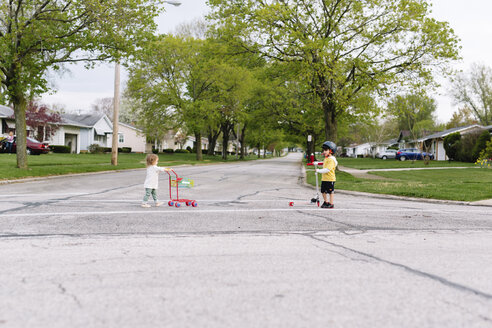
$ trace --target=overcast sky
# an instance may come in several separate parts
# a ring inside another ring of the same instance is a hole
[[[433,7],[433,16],[442,21],[448,21],[461,41],[463,60],[455,64],[455,68],[468,70],[472,63],[481,63],[492,67],[492,21],[489,16],[492,11],[492,0],[431,0]],[[80,65],[67,67],[72,71],[60,77],[54,75],[53,80],[57,92],[52,95],[46,95],[41,99],[44,103],[52,105],[57,104],[61,105],[69,111],[81,110],[86,111],[90,110],[92,105],[98,98],[113,97],[114,77],[114,70],[111,64],[102,64],[91,70],[86,70]],[[159,32],[164,33],[172,32],[179,24],[192,21],[196,18],[203,17],[207,12],[206,0],[181,0],[182,5],[178,7],[166,4],[166,11],[158,18]],[[443,85],[439,90],[439,94],[433,94],[438,103],[437,115],[439,122],[445,122],[449,120],[453,112],[457,110],[447,93],[450,87],[447,81],[439,80]],[[122,75],[122,84],[125,84],[126,74],[123,70]]]

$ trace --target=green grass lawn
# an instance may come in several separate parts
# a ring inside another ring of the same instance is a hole
[[[464,169],[426,170],[381,172],[373,173],[380,176],[388,178],[393,180],[373,180],[357,178],[345,172],[338,171],[335,189],[357,191],[422,198],[426,198],[461,201],[476,201],[486,199],[492,199],[492,169],[486,169],[466,168]],[[315,186],[315,180],[313,170],[308,170],[307,182]]]
[[[469,163],[452,161],[451,162],[445,161],[436,161],[434,160],[429,162],[429,165],[425,165],[423,160],[410,161],[412,160],[402,161],[398,161],[394,159],[387,159],[387,160],[368,158],[337,158],[338,164],[342,166],[358,169],[374,169],[397,168],[412,168],[435,167],[472,167],[475,165],[473,163]]]
[[[66,174],[128,169],[145,168],[145,160],[146,154],[134,154],[120,153],[118,156],[118,166],[111,166],[111,154],[59,154],[51,153],[37,156],[28,156],[28,170],[21,170],[16,167],[16,155],[0,154],[0,180],[15,179],[30,177],[37,177]],[[159,166],[168,166],[172,167],[177,165],[188,164],[194,165],[200,163],[224,162],[220,156],[203,156],[203,161],[199,162],[195,160],[196,154],[191,154],[175,153],[173,154],[159,154]],[[235,156],[228,156],[227,162],[235,161]],[[250,156],[245,160],[255,160],[258,156]]]

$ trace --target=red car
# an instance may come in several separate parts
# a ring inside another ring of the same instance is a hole
[[[33,138],[27,137],[27,145],[26,143],[27,150],[27,154],[29,155],[33,154],[34,155],[45,154],[49,152],[49,146],[45,144],[41,143]],[[2,153],[6,153],[7,151],[7,140],[5,139],[0,142],[0,152]],[[14,140],[11,151],[12,153],[16,153],[16,139],[14,136]]]

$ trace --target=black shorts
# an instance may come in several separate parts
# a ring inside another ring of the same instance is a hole
[[[331,194],[334,190],[334,186],[335,182],[333,181],[322,181],[321,184],[321,193]]]

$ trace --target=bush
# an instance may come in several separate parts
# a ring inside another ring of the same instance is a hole
[[[125,153],[131,153],[132,149],[131,147],[122,147],[122,152]]]
[[[48,148],[54,153],[71,153],[71,147],[62,145],[52,145]]]
[[[185,149],[177,149],[173,152],[178,153],[189,153],[189,151]]]
[[[458,153],[460,148],[461,135],[458,131],[454,133],[447,135],[449,136],[444,137],[444,146],[446,153],[446,154],[450,160],[457,160]]]
[[[486,130],[480,134],[476,143],[473,149],[472,153],[475,160],[479,158],[482,151],[486,148],[487,142],[491,140],[492,137],[490,133]]]
[[[170,148],[166,149],[163,149],[163,153],[171,154],[174,153],[174,150]]]
[[[158,154],[159,150],[154,148],[152,148],[152,153],[154,154]]]
[[[103,148],[100,145],[96,144],[92,144],[88,146],[88,151],[91,153],[101,153],[103,152]]]
[[[487,160],[492,159],[492,140],[489,140],[486,144],[486,145],[485,149],[481,152],[478,160]]]
[[[473,154],[473,150],[479,138],[480,134],[478,133],[471,133],[469,134],[463,135],[459,144],[459,150],[457,155],[457,159],[460,161],[467,162],[471,162],[471,163],[475,162],[478,157],[477,155],[476,159]]]
[[[195,147],[192,149],[189,145],[186,149],[189,153],[193,153],[196,152],[196,147]]]

